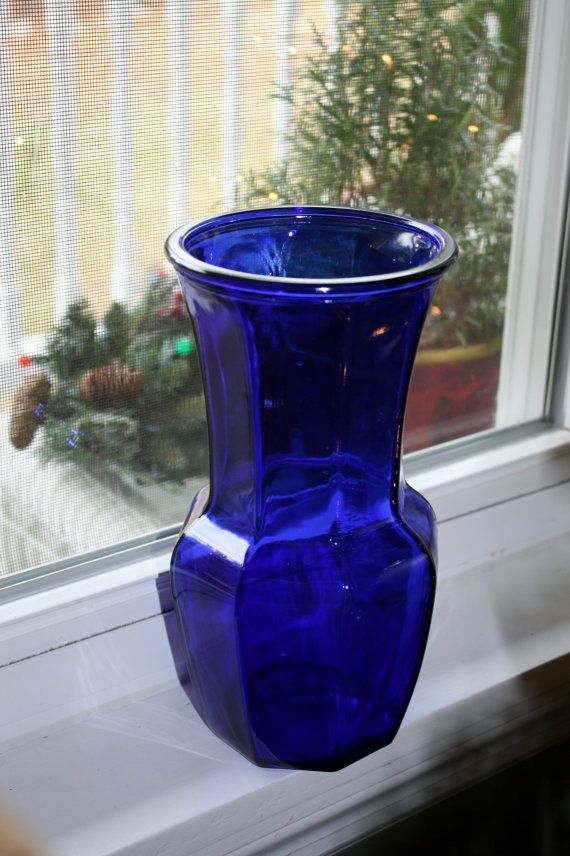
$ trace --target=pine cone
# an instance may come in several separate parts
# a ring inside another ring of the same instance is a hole
[[[25,379],[15,394],[10,423],[10,441],[16,449],[20,450],[29,446],[41,422],[41,418],[37,410],[40,404],[45,405],[50,395],[51,383],[46,373],[35,373]]]
[[[82,377],[79,387],[80,395],[84,401],[94,406],[101,408],[117,405],[136,399],[143,392],[145,380],[143,372],[127,364],[117,363],[93,368]]]

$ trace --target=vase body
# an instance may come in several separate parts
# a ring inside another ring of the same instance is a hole
[[[187,299],[201,361],[208,415],[211,472],[208,501],[187,519],[172,558],[173,597],[189,668],[192,703],[213,731],[257,764],[333,771],[391,742],[406,710],[419,670],[427,638],[434,597],[436,556],[434,515],[429,503],[403,481],[400,462],[405,401],[421,329],[439,277],[455,257],[456,247],[445,233],[414,221],[358,210],[302,207],[243,212],[219,217],[174,233],[166,245]]]

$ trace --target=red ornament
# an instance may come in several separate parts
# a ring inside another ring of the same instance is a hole
[[[170,303],[169,309],[170,315],[175,317],[179,317],[183,314],[183,310],[184,300],[182,290],[178,287],[173,290]]]
[[[18,364],[22,367],[29,367],[33,362],[33,358],[28,355],[20,355],[18,358]]]

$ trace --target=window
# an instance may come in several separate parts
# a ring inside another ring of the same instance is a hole
[[[163,240],[173,226],[224,208],[300,200],[391,208],[438,221],[459,239],[463,256],[431,307],[410,396],[405,440],[408,452],[546,416],[564,210],[565,176],[569,135],[561,72],[560,3],[533,4],[516,0],[351,0],[347,2],[228,0],[216,4],[178,0],[15,0],[2,6],[0,226],[2,237],[0,390],[3,576],[175,528],[185,516],[191,495],[207,480],[207,435],[196,351],[177,287],[163,260]]]

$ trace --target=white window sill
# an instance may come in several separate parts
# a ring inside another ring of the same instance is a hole
[[[570,450],[567,433],[553,431],[494,452],[485,452],[410,479],[433,500],[440,519],[440,573],[432,629],[420,681],[395,743],[336,774],[260,770],[217,740],[196,716],[178,682],[167,635],[155,585],[156,575],[167,570],[171,542],[157,543],[154,553],[99,576],[92,576],[0,606],[0,791],[32,825],[56,856],[151,856],[273,853],[325,854],[330,852],[459,787],[570,733],[567,653],[570,641],[570,531]]]

